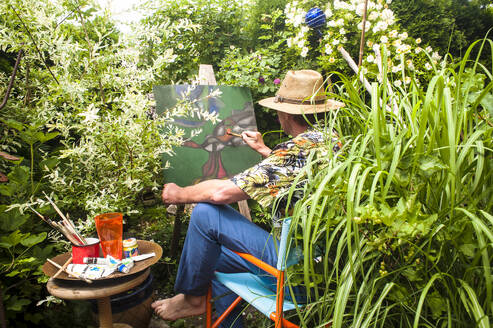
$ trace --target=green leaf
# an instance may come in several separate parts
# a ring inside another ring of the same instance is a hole
[[[463,244],[459,246],[460,251],[464,254],[470,258],[474,258],[474,257],[476,254],[477,248],[475,244]]]
[[[4,236],[0,237],[0,246],[5,248],[9,248],[15,246],[20,243],[23,238],[30,235],[29,233],[27,234],[23,234],[18,230],[17,230],[13,232],[8,236]]]
[[[47,234],[46,232],[43,232],[37,235],[32,235],[22,240],[21,243],[23,246],[30,247],[41,242],[46,238]]]
[[[443,297],[436,291],[434,291],[426,297],[426,301],[432,312],[432,316],[434,319],[438,319],[441,315],[441,314],[447,310],[447,306],[445,301]]]
[[[51,157],[44,160],[39,163],[39,167],[42,169],[48,168],[50,170],[54,169],[59,162],[59,159],[56,157]]]
[[[16,311],[21,311],[24,306],[29,304],[32,302],[28,299],[22,299],[24,298],[19,299],[15,294],[7,303],[7,310]]]
[[[1,119],[1,121],[7,125],[9,127],[15,129],[19,131],[21,131],[25,128],[24,127],[22,123],[11,119],[5,120]]]
[[[0,226],[1,230],[6,231],[14,231],[19,227],[26,222],[30,215],[26,215],[20,214],[19,210],[13,210],[6,212],[7,205],[0,205]]]
[[[38,139],[41,143],[44,143],[54,138],[59,135],[59,132],[54,132],[43,134],[45,133],[39,132],[36,135]]]

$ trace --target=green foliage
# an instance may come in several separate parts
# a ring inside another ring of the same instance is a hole
[[[485,37],[488,31],[493,25],[493,13],[487,11],[486,6],[482,5],[477,1],[453,0],[428,1],[416,0],[410,1],[408,0],[393,0],[390,6],[397,16],[401,25],[409,34],[415,38],[421,38],[435,48],[441,49],[444,52],[449,52],[455,56],[459,56],[463,54],[470,43],[478,39]]]
[[[233,46],[241,46],[244,40],[242,29],[244,17],[240,3],[222,0],[206,1],[190,1],[186,0],[174,1],[160,1],[153,1],[148,4],[152,9],[152,14],[143,23],[145,28],[154,28],[158,26],[168,32],[151,34],[146,32],[141,34],[143,45],[142,58],[146,61],[154,61],[167,51],[176,55],[175,60],[166,72],[159,76],[158,82],[164,84],[188,82],[197,76],[199,64],[211,64],[216,67],[223,57],[226,50]]]
[[[390,83],[372,84],[371,103],[367,106],[361,96],[358,82],[340,76],[342,83],[336,86],[347,106],[331,116],[328,122],[343,138],[344,148],[338,156],[330,158],[328,166],[309,175],[303,200],[295,204],[293,217],[297,225],[294,239],[304,251],[304,259],[291,273],[293,282],[300,281],[313,288],[312,300],[305,310],[298,313],[302,326],[309,327],[332,323],[333,327],[370,327],[421,326],[490,327],[493,314],[491,263],[493,259],[492,175],[493,127],[489,101],[482,102],[491,95],[492,72],[468,57],[475,47],[489,55],[493,45],[491,40],[471,45],[466,55],[458,64],[440,63],[428,85],[420,88],[414,79],[407,90],[393,87]],[[324,252],[320,265],[313,262],[319,248]],[[478,90],[487,90],[478,97]]]

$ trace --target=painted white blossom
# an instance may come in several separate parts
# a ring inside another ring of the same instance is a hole
[[[428,71],[432,69],[433,68],[431,64],[427,62],[424,66],[427,71],[428,69]]]
[[[381,31],[385,31],[388,27],[388,24],[384,21],[379,21],[374,25],[373,30],[372,28],[373,33],[377,33]]]
[[[438,61],[439,60],[442,58],[438,53],[439,52],[434,51],[436,52],[433,52],[431,58]]]
[[[401,40],[406,40],[404,39],[408,38],[408,33],[406,32],[404,32],[400,34],[399,37]]]
[[[184,45],[181,43],[179,43],[177,47],[179,48],[177,49],[181,49],[180,50],[184,48]]]
[[[309,50],[308,47],[303,47],[300,55],[303,57],[306,57],[307,55]]]
[[[367,21],[365,23],[365,32],[368,32],[370,29],[371,23]],[[361,30],[362,30],[363,24],[363,22],[360,22],[357,26],[358,29]]]
[[[415,40],[416,44],[420,44],[422,42],[421,38],[418,38]]]
[[[83,112],[77,115],[84,117],[83,124],[86,124],[99,120],[99,115],[97,115],[99,111],[99,108],[97,108],[93,105],[95,104],[90,104],[87,110],[88,111]]]
[[[344,23],[344,19],[341,18],[339,19],[335,22],[336,26],[344,26],[345,22]]]
[[[429,46],[425,48],[426,52],[431,53],[433,49],[431,48],[433,47]]]
[[[309,27],[307,25],[303,25],[301,28],[301,32],[302,34],[306,34],[309,30]]]
[[[334,57],[330,57],[329,60],[330,63],[334,63],[335,62],[335,58]]]
[[[326,7],[328,8],[324,11],[326,18],[327,18],[331,17],[333,14],[331,9],[329,8],[331,7]]]
[[[332,54],[333,50],[333,49],[329,43],[328,42],[325,46],[324,52],[328,55]]]
[[[368,16],[368,20],[373,21],[377,19],[378,19],[379,15],[379,12],[377,11],[372,11]]]
[[[396,87],[400,87],[402,85],[402,81],[400,80],[396,80],[395,79],[394,84]]]
[[[402,41],[399,39],[397,39],[393,41],[392,44],[394,47],[398,48],[400,45],[401,47]]]
[[[333,20],[331,20],[326,24],[330,27],[336,27],[337,26],[335,21]]]
[[[340,40],[336,39],[335,38],[332,42],[332,45],[336,46],[340,44]]]
[[[355,11],[358,16],[363,16],[364,14],[365,7],[365,3],[363,2],[364,3],[360,3],[356,5]]]
[[[383,10],[382,11],[380,16],[383,21],[384,21],[389,25],[390,25],[394,24],[395,20],[395,19],[393,11],[387,8]]]
[[[371,55],[368,55],[366,59],[368,61],[366,62],[373,63],[375,60],[374,56],[370,54]]]
[[[400,71],[402,71],[402,65],[398,64],[400,65],[396,65],[392,67],[392,73],[396,73]]]
[[[405,53],[409,53],[411,50],[411,46],[407,44],[401,44],[401,45],[397,47],[396,51],[398,54]]]
[[[287,38],[286,40],[288,48],[291,48],[293,44],[293,38]]]
[[[394,38],[396,38],[398,35],[398,31],[394,29],[395,30],[393,30],[389,33],[389,37]]]
[[[406,76],[404,81],[407,86],[408,83],[409,85],[411,81],[411,77],[407,76]]]
[[[341,35],[345,35],[346,34],[346,30],[343,28],[342,27],[339,31],[339,32]]]
[[[415,69],[413,68],[415,68],[413,63],[411,59],[407,59],[409,60],[406,60],[406,65],[408,69],[413,70]]]
[[[306,40],[302,39],[297,42],[297,45],[299,48],[303,48],[305,45],[305,41]]]
[[[416,47],[415,49],[415,53],[418,54],[423,50],[421,47]]]
[[[297,27],[303,23],[304,19],[304,15],[303,14],[299,14],[295,16],[293,22],[293,26],[296,27]]]
[[[381,42],[385,44],[389,42],[387,41],[389,41],[387,36],[383,35],[380,39]]]

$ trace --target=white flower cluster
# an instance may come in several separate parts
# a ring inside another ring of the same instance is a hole
[[[412,57],[423,52],[419,46],[413,49],[413,44],[417,45],[422,42],[419,37],[415,40],[409,37],[407,32],[402,32],[398,30],[394,13],[388,6],[392,0],[367,0],[367,19],[364,28],[368,47],[379,46],[384,46],[390,51],[388,65],[392,72],[397,73],[407,69],[422,74],[413,62]],[[339,56],[337,50],[349,43],[353,45],[359,41],[359,37],[355,39],[354,35],[359,36],[363,27],[363,18],[365,7],[365,0],[334,0],[327,3],[324,10],[327,20],[327,27],[320,41],[320,49],[329,64],[333,64]],[[307,47],[305,25],[299,25],[302,20],[301,15],[305,13],[305,8],[297,1],[293,1],[286,6],[286,23],[294,28],[296,36],[288,41],[288,46],[298,49],[302,58],[310,51]],[[365,51],[364,65],[375,65],[377,59],[371,51]],[[425,51],[431,56],[431,64],[435,64],[442,58],[428,46]],[[402,84],[410,84],[410,78],[402,75]],[[400,56],[407,56],[404,63],[394,64],[393,60],[402,61]],[[429,63],[425,63],[423,69],[430,70],[434,67]],[[350,41],[346,35],[352,35]],[[369,69],[365,66],[364,71]]]
[[[295,28],[299,28],[299,30],[295,37],[287,39],[287,43],[288,47],[296,47],[301,49],[301,56],[306,57],[308,53],[309,49],[306,45],[306,34],[309,29],[306,25],[302,25],[306,12],[301,6],[300,8],[298,1],[293,1],[292,3],[288,3],[285,8],[286,24],[294,26]]]

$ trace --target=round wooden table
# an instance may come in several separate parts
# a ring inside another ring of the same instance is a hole
[[[49,293],[59,298],[67,300],[88,300],[93,299],[97,300],[100,326],[102,328],[112,328],[117,326],[113,326],[111,306],[111,296],[127,291],[141,284],[150,275],[150,268],[147,268],[146,270],[116,279],[100,280],[95,280],[92,284],[88,284],[82,281],[56,279],[50,278],[47,284],[47,288]],[[127,324],[119,327],[129,327]]]

